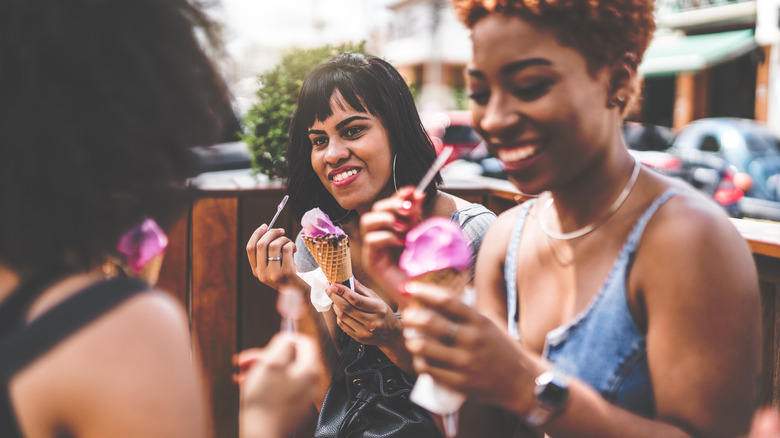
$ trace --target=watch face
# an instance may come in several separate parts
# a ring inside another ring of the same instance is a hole
[[[565,403],[568,397],[568,389],[565,381],[562,377],[557,375],[553,372],[546,372],[539,376],[535,390],[535,393],[539,402],[553,409],[561,408]]]
[[[540,400],[547,404],[551,406],[558,406],[564,403],[568,395],[568,389],[562,386],[558,386],[555,382],[551,382],[539,396]]]

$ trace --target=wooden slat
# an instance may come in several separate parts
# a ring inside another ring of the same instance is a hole
[[[772,378],[772,396],[771,405],[775,408],[780,408],[780,346],[777,344],[780,339],[780,300],[777,295],[780,293],[780,287],[776,283],[774,286],[774,326],[769,329],[773,331],[773,342],[772,351],[773,355]]]
[[[774,404],[776,400],[776,388],[777,372],[776,368],[777,360],[777,339],[776,327],[777,323],[776,306],[777,299],[775,286],[765,282],[761,282],[762,326],[762,381],[760,395],[760,405],[765,406]]]
[[[189,222],[191,215],[191,211],[187,211],[183,216],[168,229],[165,231],[168,237],[169,243],[165,253],[157,286],[161,290],[167,292],[175,297],[181,302],[183,306],[188,306],[188,287],[189,271],[188,260],[190,248],[189,247]]]
[[[205,374],[212,402],[215,434],[218,438],[238,438],[238,413],[239,405],[238,388],[232,381],[232,357],[237,351],[237,297],[236,292],[237,264],[237,198],[207,198],[196,201],[193,208],[192,233],[192,291],[191,306],[193,318],[192,328],[199,345]]]
[[[780,225],[776,222],[741,219],[730,219],[748,243],[753,253],[772,257],[776,259],[780,258]]]
[[[780,285],[780,257],[773,257],[754,253],[754,260],[759,276],[762,281],[765,281]],[[780,224],[778,224],[778,228],[780,228]]]

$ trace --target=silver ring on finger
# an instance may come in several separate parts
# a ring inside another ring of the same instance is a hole
[[[450,321],[448,324],[446,333],[444,337],[445,342],[450,344],[454,343],[456,335],[459,329],[460,324],[456,322]]]
[[[267,261],[281,261],[282,259],[282,257],[280,256],[276,257],[269,257],[268,256]]]

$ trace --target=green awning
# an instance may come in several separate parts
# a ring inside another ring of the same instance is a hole
[[[684,72],[696,72],[743,55],[757,47],[752,29],[742,30],[718,33],[688,36],[673,35],[656,37],[650,45],[639,68],[640,72],[649,77],[673,75]]]

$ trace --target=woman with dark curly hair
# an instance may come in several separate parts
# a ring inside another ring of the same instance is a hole
[[[475,285],[478,294],[476,311],[448,297],[444,290],[419,283],[406,284],[413,304],[403,314],[405,325],[418,334],[405,340],[416,370],[471,397],[500,407],[519,416],[525,434],[561,437],[736,436],[747,432],[760,384],[760,302],[755,268],[748,246],[717,205],[682,183],[645,169],[631,156],[621,135],[622,119],[637,90],[637,69],[654,29],[653,0],[455,0],[457,14],[472,31],[473,55],[467,77],[474,126],[520,191],[539,197],[502,213],[488,232],[478,258]],[[371,241],[371,222],[368,213],[363,220],[365,240]],[[368,250],[377,258],[390,251],[379,246]]]
[[[0,219],[0,437],[204,437],[212,435],[198,352],[193,353],[187,315],[180,303],[134,276],[102,269],[128,254],[127,265],[141,271],[151,255],[158,256],[166,241],[152,218],[164,225],[181,213],[188,202],[183,182],[197,171],[192,146],[216,144],[235,121],[226,88],[201,46],[214,31],[199,6],[186,0],[34,0],[0,2],[0,203],[3,209]],[[267,415],[264,431],[284,429],[282,415]],[[260,367],[252,376],[252,388],[269,381]],[[295,350],[297,343],[277,340],[278,349]],[[264,406],[253,403],[251,413],[263,412]],[[305,390],[295,395],[305,402]]]

